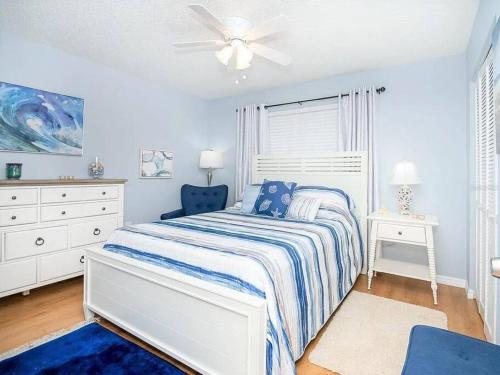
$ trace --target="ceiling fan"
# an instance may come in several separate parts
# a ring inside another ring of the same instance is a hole
[[[239,17],[228,17],[222,22],[203,6],[198,4],[193,4],[188,7],[195,12],[207,23],[207,27],[216,31],[221,37],[220,39],[199,41],[181,42],[174,43],[174,47],[205,47],[210,46],[222,48],[215,53],[217,59],[223,64],[234,69],[241,70],[248,68],[252,59],[254,54],[269,60],[280,65],[287,66],[293,61],[291,57],[279,51],[256,42],[263,38],[281,31],[285,28],[286,16],[279,16],[271,19],[256,27],[252,27],[252,24],[246,19]]]

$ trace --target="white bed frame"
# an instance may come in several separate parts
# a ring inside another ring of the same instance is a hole
[[[95,313],[108,320],[174,358],[203,374],[227,374],[264,375],[266,350],[266,308],[264,300],[157,266],[137,261],[131,258],[93,247],[86,249],[84,292],[84,307],[86,318],[91,319]],[[253,182],[261,182],[264,178],[295,181],[303,185],[322,185],[339,187],[349,193],[355,200],[366,252],[367,180],[366,154],[357,152],[344,152],[311,156],[298,155],[256,156],[253,166]]]

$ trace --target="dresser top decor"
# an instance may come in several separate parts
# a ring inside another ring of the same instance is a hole
[[[0,181],[0,187],[17,186],[23,186],[46,185],[90,185],[113,184],[123,184],[127,182],[127,179],[71,179],[66,180],[60,179],[50,179],[12,180],[8,180],[4,179]]]

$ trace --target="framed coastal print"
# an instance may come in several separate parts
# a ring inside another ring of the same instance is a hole
[[[174,154],[171,152],[159,150],[141,149],[140,158],[140,178],[173,178],[173,164]]]
[[[8,83],[0,82],[0,151],[60,154],[81,156],[83,151],[83,117],[84,103],[83,99]]]

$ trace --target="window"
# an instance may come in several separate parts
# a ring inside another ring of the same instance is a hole
[[[338,121],[338,108],[337,104],[331,104],[288,110],[278,110],[268,113],[268,119],[269,137],[270,141],[269,146],[269,154],[281,154],[285,153],[292,154],[303,154],[319,152],[333,152],[337,151]]]

